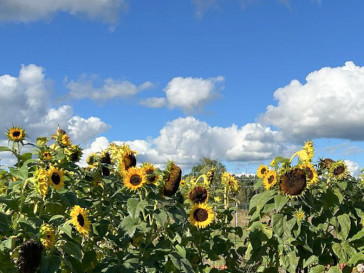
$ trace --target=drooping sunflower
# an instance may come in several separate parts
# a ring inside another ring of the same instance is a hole
[[[324,158],[326,159],[320,159],[319,163],[319,167],[322,169],[330,170],[328,169],[330,169],[332,164],[336,162],[335,161],[329,158]]]
[[[268,166],[264,165],[261,164],[258,169],[257,172],[258,179],[259,178],[264,178],[264,177],[267,173],[269,170]]]
[[[41,157],[43,160],[50,161],[52,158],[52,156],[50,151],[43,151],[42,155],[41,153]]]
[[[81,235],[85,236],[89,235],[91,222],[88,217],[88,211],[85,209],[77,205],[75,205],[72,209],[70,213],[72,223],[75,227],[77,230],[77,231],[81,233]]]
[[[27,135],[25,130],[20,127],[18,127],[14,126],[14,127],[9,128],[6,134],[7,135],[9,140],[15,142],[20,142],[24,140]]]
[[[302,149],[302,150],[299,151],[293,154],[290,160],[291,162],[295,156],[298,156],[299,160],[303,163],[311,163],[314,155],[314,149],[313,142],[311,141],[307,141]]]
[[[92,153],[87,157],[86,162],[87,163],[89,168],[96,168],[98,165],[99,156],[95,153]]]
[[[181,168],[174,163],[170,162],[167,167],[168,173],[168,175],[164,181],[164,185],[163,192],[164,195],[170,197],[174,195],[177,191],[179,187],[182,175],[182,171]]]
[[[42,168],[37,169],[34,174],[35,181],[35,185],[36,189],[42,196],[46,196],[46,195],[48,191],[49,182],[48,171]]]
[[[267,190],[274,186],[277,182],[277,174],[274,170],[270,170],[268,171],[267,171],[265,176],[264,177],[263,181],[263,185]]]
[[[72,145],[70,137],[66,134],[63,134],[60,139],[60,144],[65,147],[68,147]]]
[[[50,185],[57,190],[61,189],[64,185],[64,171],[53,166],[52,165],[48,171],[48,180]]]
[[[41,242],[46,249],[51,249],[54,245],[56,241],[56,236],[54,232],[54,229],[48,224],[43,224],[40,229],[41,238],[40,239]]]
[[[206,175],[208,184],[207,186],[208,186],[212,183],[216,170],[215,166],[214,168],[213,166],[207,173]]]
[[[208,189],[202,186],[195,186],[197,187],[193,187],[189,192],[188,197],[191,202],[195,204],[198,204],[207,203],[209,198],[209,193]]]
[[[214,213],[212,207],[206,204],[194,204],[191,209],[189,219],[190,223],[198,228],[204,228],[206,227],[212,223],[214,219]]]
[[[107,151],[105,151],[101,154],[100,159],[100,163],[104,164],[101,168],[102,175],[107,176],[111,175],[110,174],[110,170],[108,165],[112,164],[111,163],[110,153]]]
[[[123,180],[124,186],[131,190],[135,191],[143,186],[146,182],[146,177],[144,172],[142,169],[133,167],[130,167],[125,173],[124,171],[124,176]]]
[[[305,163],[305,164],[299,166],[305,171],[306,175],[307,186],[310,187],[314,185],[319,181],[317,172],[316,171],[313,165],[309,163]]]
[[[26,241],[20,246],[19,257],[17,261],[17,265],[20,273],[25,273],[36,272],[37,268],[39,267],[41,262],[42,254],[43,247],[41,243],[37,242],[32,239],[30,239]]]
[[[155,167],[150,163],[147,163],[143,164],[142,168],[145,173],[146,177],[148,183],[151,183],[157,185],[158,183],[159,177],[160,176],[155,173]]]
[[[78,145],[72,145],[70,146],[65,148],[64,152],[66,155],[68,160],[74,163],[76,163],[81,159],[82,155],[82,148]]]
[[[307,187],[306,172],[300,168],[298,167],[294,167],[290,169],[289,169],[280,176],[279,187],[282,192],[288,196],[292,198],[301,196],[304,192]]]
[[[331,165],[329,172],[329,175],[337,180],[341,180],[346,178],[349,176],[349,172],[347,166],[344,161],[339,160]]]

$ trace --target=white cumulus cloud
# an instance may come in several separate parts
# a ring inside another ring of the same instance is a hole
[[[50,19],[56,12],[64,12],[73,15],[79,15],[113,24],[117,23],[121,13],[127,9],[127,2],[123,0],[55,0],[51,1],[47,0],[34,0],[30,1],[26,0],[2,0],[0,3],[0,21],[25,22],[30,22],[38,20]]]
[[[346,62],[344,66],[340,67],[325,67],[317,71],[310,73],[306,78],[306,83],[302,84],[298,80],[294,80],[288,85],[279,89],[274,92],[274,97],[278,102],[276,106],[269,105],[266,111],[259,120],[268,125],[273,125],[277,128],[289,139],[303,140],[310,138],[337,138],[355,140],[364,140],[364,67],[357,66],[352,62]]]
[[[358,163],[348,160],[344,160],[344,161],[346,164],[350,173],[353,177],[358,177],[360,175],[361,171],[361,169]]]
[[[50,96],[53,89],[50,83],[45,77],[44,70],[41,66],[31,65],[21,67],[18,77],[7,75],[0,76],[0,100],[1,126],[0,130],[4,132],[8,128],[14,125],[24,127],[27,131],[29,136],[34,139],[36,136],[50,135],[56,131],[58,125],[68,131],[74,143],[82,144],[87,142],[110,127],[98,118],[92,117],[86,119],[78,116],[73,116],[73,112],[71,106],[67,105],[62,105],[58,107],[52,107]],[[4,139],[5,135],[1,134],[0,139]]]

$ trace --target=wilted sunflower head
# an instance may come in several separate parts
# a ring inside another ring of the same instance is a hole
[[[48,171],[48,180],[50,185],[57,190],[61,189],[64,185],[64,171],[53,166],[52,165]]]
[[[346,163],[343,161],[338,161],[336,162],[331,164],[330,170],[329,171],[329,175],[337,180],[341,180],[346,178],[349,176],[349,172]]]
[[[258,179],[259,178],[264,178],[264,177],[267,173],[269,170],[268,166],[263,165],[261,164],[258,169],[257,172]]]
[[[206,204],[194,204],[191,209],[189,219],[190,223],[198,228],[204,228],[211,224],[213,222],[214,218],[214,213],[212,209],[213,208]]]
[[[15,142],[20,142],[24,140],[27,135],[25,130],[20,127],[12,127],[10,128],[9,128],[6,134],[7,135],[9,140]]]
[[[330,169],[332,164],[336,162],[335,161],[329,158],[322,159],[322,157],[319,162],[319,166],[322,170],[323,169],[329,170]]]
[[[111,175],[110,174],[110,170],[108,166],[109,164],[110,166],[111,162],[110,153],[107,151],[106,151],[102,153],[100,157],[100,163],[105,164],[107,164],[107,166],[102,166],[102,175],[107,176]]]
[[[40,238],[40,240],[43,245],[46,249],[49,249],[53,247],[56,241],[56,236],[54,232],[54,229],[48,224],[43,224],[40,229],[41,240]]]
[[[294,167],[294,168],[289,169],[284,173],[280,176],[280,180],[279,185],[280,190],[288,196],[294,198],[294,197],[298,197],[302,195],[307,186],[306,173],[305,171],[298,167]]]
[[[139,168],[131,167],[125,173],[124,171],[124,176],[123,180],[124,186],[133,191],[135,191],[143,186],[146,182],[146,178],[145,174],[143,170]]]
[[[32,239],[26,241],[21,245],[19,253],[19,257],[17,261],[17,265],[20,273],[34,273],[40,265],[43,247],[40,243],[36,242]]]
[[[174,195],[177,191],[181,180],[182,172],[181,168],[176,165],[172,162],[170,162],[167,169],[169,170],[169,174],[167,178],[165,179],[164,184],[163,194],[166,196],[170,197]]]
[[[209,198],[209,192],[206,188],[201,186],[198,186],[191,189],[188,196],[189,199],[192,203],[197,204],[207,203],[207,202]]]
[[[75,205],[71,210],[70,214],[72,223],[81,235],[85,236],[89,235],[91,222],[88,217],[88,211],[85,209],[77,205]]]
[[[46,169],[40,168],[36,170],[34,174],[35,181],[35,185],[36,189],[42,196],[46,196],[46,195],[48,191],[49,181],[48,172]]]
[[[68,147],[64,151],[66,155],[68,160],[74,163],[76,163],[81,159],[82,155],[82,148],[78,145],[72,145]]]
[[[277,182],[277,175],[275,171],[273,170],[269,170],[264,177],[263,181],[263,185],[267,190],[274,186]]]
[[[87,157],[86,162],[88,165],[88,167],[93,168],[97,167],[98,165],[99,156],[95,153],[92,153]]]
[[[212,167],[207,173],[206,175],[208,184],[209,186],[212,182],[214,177],[215,171],[216,173],[216,168],[214,167]]]

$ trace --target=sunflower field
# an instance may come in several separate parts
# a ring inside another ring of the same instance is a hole
[[[237,208],[240,186],[235,176],[227,172],[221,174],[218,185],[211,186],[216,174],[214,168],[205,169],[199,174],[182,176],[181,168],[174,162],[168,162],[164,171],[147,162],[137,162],[137,153],[127,145],[110,144],[105,150],[87,156],[87,167],[79,164],[83,151],[78,145],[74,145],[65,131],[59,127],[51,139],[40,137],[33,143],[27,141],[27,132],[19,127],[11,127],[6,133],[9,140],[9,146],[0,146],[0,152],[11,153],[17,161],[13,166],[0,168],[0,273],[69,272],[81,273],[162,272],[332,272],[364,272],[364,201],[364,184],[358,179],[351,177],[344,161],[334,161],[328,158],[319,160],[316,165],[312,162],[314,154],[313,142],[309,141],[290,158],[276,157],[269,166],[261,165],[257,171],[256,193],[250,200],[248,226],[236,226],[232,224]]]

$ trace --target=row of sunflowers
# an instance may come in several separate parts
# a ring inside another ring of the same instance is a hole
[[[52,137],[53,143],[49,145],[49,138],[39,137],[34,145],[27,140],[27,132],[21,127],[12,127],[7,132],[10,147],[0,147],[0,151],[11,153],[16,157],[17,161],[13,167],[0,169],[0,272],[75,272],[200,272],[212,269],[211,265],[213,261],[228,263],[231,269],[237,270],[240,266],[239,259],[242,255],[242,248],[235,247],[228,239],[233,236],[242,236],[242,229],[238,227],[233,228],[230,224],[234,211],[229,206],[239,188],[236,178],[227,172],[222,175],[220,189],[211,191],[210,187],[214,174],[214,169],[209,169],[198,177],[188,176],[182,179],[182,170],[173,162],[169,162],[164,171],[149,163],[137,164],[137,153],[125,144],[119,145],[112,143],[105,150],[89,155],[86,161],[88,166],[82,167],[79,162],[82,156],[82,147],[73,144],[66,131],[59,128]]]

